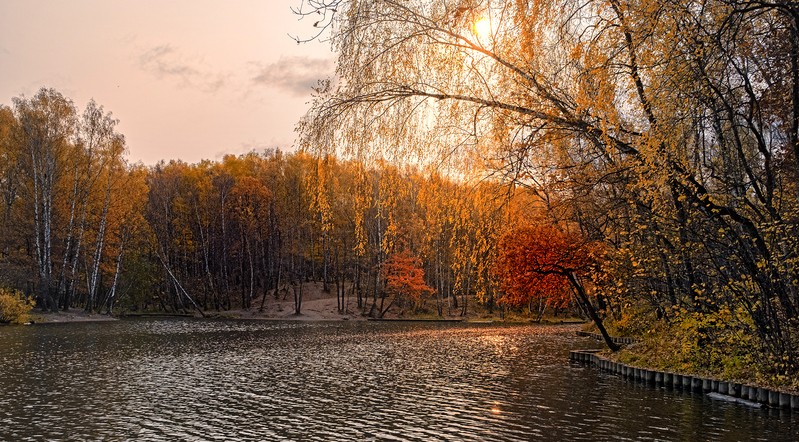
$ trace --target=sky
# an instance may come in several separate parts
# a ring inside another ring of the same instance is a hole
[[[316,81],[332,76],[335,64],[329,43],[318,41],[299,44],[289,36],[310,37],[314,32],[312,17],[301,21],[290,9],[301,5],[302,0],[0,0],[0,104],[11,106],[13,97],[31,97],[42,87],[54,88],[73,101],[80,111],[92,98],[119,120],[118,131],[126,136],[129,161],[152,165],[162,159],[179,159],[193,164],[203,159],[218,160],[226,154],[237,154],[277,147],[290,151],[295,143],[294,126],[308,108]]]

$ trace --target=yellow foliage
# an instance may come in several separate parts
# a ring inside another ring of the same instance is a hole
[[[647,304],[641,302],[634,304],[626,304],[617,317],[609,316],[604,324],[608,330],[612,335],[621,336],[642,336],[648,331],[656,320],[656,312]]]
[[[29,321],[29,314],[36,302],[19,291],[5,288],[0,288],[0,323],[4,323],[21,324]]]
[[[696,374],[749,382],[753,381],[774,385],[787,386],[785,382],[780,382],[769,373],[756,344],[756,339],[751,332],[750,318],[742,311],[734,313],[726,308],[716,312],[685,312],[669,321],[652,321],[652,328],[643,334],[641,342],[620,354],[620,360],[663,370],[692,374]]]

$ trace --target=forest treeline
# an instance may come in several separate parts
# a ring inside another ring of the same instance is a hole
[[[303,287],[312,281],[338,296],[341,310],[347,295],[364,314],[381,317],[391,307],[401,311],[425,306],[436,314],[465,314],[471,301],[493,309],[501,295],[493,269],[498,238],[513,217],[528,216],[535,206],[521,196],[509,197],[507,188],[488,179],[471,183],[449,179],[433,169],[377,162],[367,166],[364,162],[275,150],[189,164],[174,160],[147,167],[126,162],[124,141],[111,114],[92,101],[81,111],[58,91],[43,88],[33,98],[17,97],[11,107],[0,107],[0,181],[3,191],[3,223],[0,235],[0,284],[34,295],[40,308],[50,310],[77,308],[95,312],[155,310],[172,312],[261,308],[274,296],[294,298],[296,312],[301,312]],[[425,285],[418,290],[394,290],[386,281],[413,270],[423,271],[400,280]]]

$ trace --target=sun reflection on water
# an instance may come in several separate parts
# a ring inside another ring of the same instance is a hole
[[[494,402],[491,408],[491,414],[494,415],[499,415],[503,412],[502,411],[498,402]]]

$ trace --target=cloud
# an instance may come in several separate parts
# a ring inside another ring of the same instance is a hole
[[[255,72],[251,79],[254,85],[279,89],[296,96],[308,96],[319,80],[331,77],[334,72],[334,61],[330,59],[301,57],[283,57],[278,62],[264,65],[253,62]]]
[[[179,59],[179,54],[169,45],[159,45],[148,50],[140,56],[140,61],[142,68],[155,74],[160,78],[169,77],[176,77],[186,82],[199,73],[197,70]]]
[[[139,57],[139,67],[161,79],[171,79],[177,81],[182,87],[196,87],[205,92],[216,92],[225,85],[226,75],[215,72],[204,66],[201,59],[193,59],[184,55],[167,43],[146,49]]]
[[[272,140],[268,142],[251,140],[241,142],[235,147],[228,147],[222,150],[219,150],[214,153],[214,159],[221,160],[227,155],[240,155],[252,152],[261,153],[268,152],[272,152],[276,150],[280,150],[284,152],[293,150],[292,140],[284,139],[282,140],[272,136]]]

